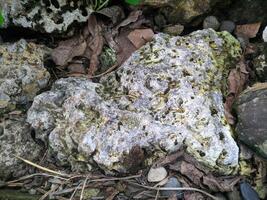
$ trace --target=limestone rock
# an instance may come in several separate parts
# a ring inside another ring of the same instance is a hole
[[[49,80],[50,76],[48,72],[43,65],[43,59],[45,51],[44,51],[43,47],[32,43],[28,43],[24,40],[21,40],[13,44],[1,44],[0,47],[0,115],[4,113],[12,110],[16,108],[16,103],[21,105],[26,104],[34,98],[38,92],[46,86]]]
[[[240,55],[240,44],[227,32],[217,33],[209,28],[183,37],[173,37],[163,34],[156,35],[152,42],[148,43],[138,50],[116,71],[102,78],[100,83],[94,83],[82,78],[70,78],[57,80],[51,90],[37,96],[28,112],[27,120],[36,131],[36,136],[48,143],[61,164],[87,163],[95,163],[107,170],[116,170],[120,172],[125,172],[126,168],[123,160],[134,146],[139,146],[148,152],[148,156],[152,156],[158,151],[173,152],[184,146],[189,153],[212,170],[226,174],[234,172],[238,163],[238,147],[231,135],[231,128],[227,123],[224,115],[223,100],[221,89],[229,67]]]
[[[29,28],[38,31],[49,33],[63,33],[67,32],[74,23],[81,22],[86,22],[88,18],[92,11],[87,1],[77,0],[79,1],[59,0],[10,0],[6,1],[0,1],[0,7],[2,8],[5,19],[5,26],[17,26],[25,28]]]
[[[240,140],[246,144],[251,147],[259,154],[267,158],[267,134],[266,136],[267,128],[267,83],[263,83],[261,84],[257,84],[253,87],[246,90],[240,97],[238,101],[238,117],[237,132]]]
[[[168,22],[173,24],[180,23],[184,25],[190,22],[195,18],[204,14],[212,10],[213,7],[218,4],[227,4],[231,1],[227,0],[175,0],[143,0],[142,3],[149,6],[160,7],[160,12],[164,14]]]
[[[28,160],[33,161],[40,157],[39,153],[41,152],[41,148],[37,145],[31,137],[30,132],[30,128],[29,124],[25,123],[25,118],[19,118],[15,120],[8,119],[10,120],[5,120],[0,122],[0,142],[1,140],[0,147],[0,179],[5,180],[11,177],[19,177],[23,176],[27,172],[26,168],[27,164],[20,160],[15,157],[15,155],[19,156]]]
[[[266,26],[263,31],[262,37],[264,42],[267,42],[267,26]]]

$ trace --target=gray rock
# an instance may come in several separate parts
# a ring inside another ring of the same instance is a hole
[[[263,83],[261,84],[257,84],[251,88],[247,89],[243,93],[240,97],[237,103],[238,107],[238,117],[237,132],[240,140],[255,150],[255,152],[267,158],[267,137],[266,133],[267,131],[267,100],[266,102],[267,96],[267,83]]]
[[[258,56],[253,60],[253,63],[254,67],[258,80],[262,82],[266,82],[267,80],[267,67],[266,58],[265,54],[262,54]]]
[[[0,129],[2,130],[0,136],[0,179],[5,180],[11,177],[20,177],[24,175],[27,171],[26,164],[22,161],[16,158],[15,155],[26,159],[34,162],[35,159],[39,158],[41,149],[34,141],[31,137],[30,132],[30,128],[29,124],[25,123],[25,118],[19,118],[15,120],[5,120],[0,122]]]
[[[220,26],[220,23],[215,16],[209,16],[205,18],[203,22],[203,28],[206,29],[211,28],[215,30],[218,30]]]
[[[225,20],[227,21],[223,21],[221,22],[220,31],[229,31],[227,32],[232,33],[235,29],[235,23],[232,21]]]
[[[182,184],[177,180],[178,179],[174,177],[170,177],[167,182],[163,187],[164,188],[178,188],[182,187]],[[166,190],[164,191],[165,190],[161,191],[161,195],[164,196],[169,197],[173,195],[173,193],[176,193],[176,197],[179,199],[182,199],[183,197],[183,191],[178,191]]]
[[[171,35],[176,36],[180,35],[183,31],[184,30],[184,26],[179,24],[175,24],[177,25],[169,26],[164,28],[163,32]]]
[[[26,104],[34,98],[38,92],[46,86],[49,80],[50,76],[48,72],[43,65],[43,59],[45,52],[44,47],[32,43],[28,43],[24,40],[21,40],[13,44],[4,44],[0,45],[0,115],[4,113],[15,109],[17,104]]]
[[[50,147],[61,164],[86,163],[95,162],[106,170],[126,171],[126,167],[123,161],[133,147],[138,146],[148,151],[151,158],[157,151],[173,152],[185,145],[188,152],[212,170],[225,174],[234,173],[238,163],[238,147],[231,135],[231,128],[227,123],[224,115],[223,100],[221,89],[225,81],[230,67],[240,55],[241,50],[238,42],[227,32],[217,33],[209,28],[204,30],[195,32],[185,37],[173,37],[163,34],[156,35],[152,42],[145,45],[137,51],[116,71],[102,78],[99,84],[93,83],[86,79],[78,78],[70,78],[57,80],[51,90],[37,96],[28,112],[27,120],[36,131],[36,136],[47,142],[46,138],[48,137]]]
[[[17,0],[13,0],[11,1],[1,1],[0,6],[2,9],[5,19],[5,27],[13,25],[31,29],[48,33],[64,33],[68,31],[70,27],[75,23],[80,22],[86,22],[92,11],[88,1],[84,1],[80,0],[76,1],[60,0],[39,0],[35,1],[31,0],[23,0],[25,1]]]

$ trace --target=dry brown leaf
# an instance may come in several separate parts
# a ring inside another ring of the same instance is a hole
[[[123,9],[119,6],[114,5],[116,6],[112,6],[104,8],[101,10],[96,12],[103,15],[111,19],[112,23],[115,24],[119,22],[120,21],[125,18],[125,15]]]
[[[138,10],[134,11],[133,10],[125,20],[124,20],[113,29],[113,35],[117,35],[119,31],[119,29],[128,25],[131,23],[136,22],[141,15],[142,15],[142,11]]]
[[[251,24],[237,25],[236,27],[235,34],[238,36],[248,38],[252,38],[256,37],[257,34],[261,25],[261,22],[256,23]]]
[[[78,36],[78,37],[71,38],[71,39],[60,42],[58,47],[53,50],[52,53],[52,58],[56,65],[62,66],[66,64],[74,58],[74,57],[83,55],[83,54],[85,51],[87,46],[85,41],[82,37]]]
[[[93,15],[91,15],[88,20],[88,29],[91,36],[87,41],[87,44],[91,51],[90,63],[88,71],[88,75],[91,76],[96,72],[99,64],[99,61],[98,56],[101,54],[103,46],[104,46],[104,38],[102,34],[102,28],[103,24],[97,21],[96,17]]]
[[[179,157],[183,156],[184,152],[185,151],[176,151],[178,152],[168,155],[165,157],[159,160],[154,164],[156,168],[157,167],[162,167],[172,163],[176,162]]]
[[[152,29],[136,29],[134,30],[128,34],[128,38],[137,49],[139,49],[141,47],[147,42],[151,41],[154,35],[154,31],[153,33]]]
[[[107,195],[106,200],[113,200],[115,197],[119,192],[118,190],[112,187],[108,187],[106,190]]]
[[[235,185],[240,181],[241,177],[227,178],[222,177],[220,178],[215,178],[214,176],[210,175],[203,177],[203,184],[205,184],[211,190],[215,192],[228,192],[233,191]]]

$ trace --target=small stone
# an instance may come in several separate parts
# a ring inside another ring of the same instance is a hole
[[[266,41],[267,43],[267,26],[266,26],[263,32],[262,37],[265,43]]]
[[[184,26],[180,24],[177,24],[177,25],[166,27],[164,28],[163,32],[171,35],[176,36],[180,35],[183,31],[184,30]]]
[[[233,21],[225,20],[227,21],[223,21],[221,22],[220,31],[229,31],[227,32],[232,33],[234,31],[235,27],[235,23]]]
[[[203,29],[206,29],[211,28],[215,30],[218,30],[220,26],[220,24],[216,17],[214,16],[209,16],[205,18],[203,22]]]
[[[240,185],[240,188],[241,194],[244,200],[259,200],[259,197],[256,191],[252,188],[250,184],[246,182],[242,182]]]
[[[165,188],[178,188],[182,187],[182,184],[176,179],[178,178],[172,177],[170,178],[169,178],[168,182],[162,187]],[[168,197],[172,195],[174,194],[172,193],[176,193],[176,197],[179,199],[182,199],[183,197],[183,191],[175,191],[167,190],[165,191],[161,191],[161,195],[164,196]]]
[[[38,192],[34,189],[30,189],[29,192],[29,194],[34,195]]]
[[[165,168],[163,167],[155,168],[151,167],[148,173],[148,181],[151,182],[159,182],[166,178],[167,176],[167,172]]]

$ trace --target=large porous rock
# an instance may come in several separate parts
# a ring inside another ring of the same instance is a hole
[[[27,166],[28,165],[14,156],[19,156],[23,158],[34,162],[38,158],[40,157],[41,148],[35,143],[31,136],[30,126],[25,122],[25,118],[21,117],[16,119],[11,119],[0,121],[0,176],[0,180],[6,180],[10,178],[20,177],[24,175],[28,172]]]
[[[223,75],[228,72],[228,68],[240,54],[240,44],[227,32],[217,33],[212,30],[208,30],[198,31],[184,37],[172,37],[162,34],[156,35],[153,41],[147,44],[137,51],[115,72],[105,77],[97,84],[81,78],[70,78],[58,80],[53,86],[51,90],[37,96],[28,112],[27,120],[35,130],[38,137],[46,141],[47,135],[49,144],[55,155],[62,164],[87,163],[96,163],[105,169],[123,171],[127,169],[125,159],[133,147],[138,146],[146,150],[149,157],[159,150],[167,152],[173,152],[184,146],[188,152],[198,160],[213,170],[226,174],[233,172],[238,163],[238,147],[231,135],[231,128],[227,123],[224,115],[223,98],[221,91]]]
[[[267,117],[267,83],[260,83],[262,84],[257,84],[252,87],[247,89],[243,93],[240,97],[237,104],[238,106],[238,117],[237,132],[240,140],[246,144],[254,149],[256,153],[258,153],[266,158],[267,158]]]
[[[198,16],[202,15],[211,11],[213,7],[220,5],[227,4],[232,1],[230,0],[143,0],[142,3],[149,6],[160,7],[160,12],[164,13],[165,17],[166,17],[168,22],[173,23],[177,23],[186,24],[190,22],[195,18]]]
[[[43,65],[43,58],[45,54],[46,50],[44,50],[44,47],[37,45],[33,43],[28,43],[24,40],[21,40],[12,44],[1,44],[0,47],[0,115],[6,112],[14,110],[16,107],[16,105],[24,105],[31,101],[36,94],[42,89],[46,86],[49,80],[50,76],[48,72]]]
[[[89,16],[93,12],[89,5],[89,1],[75,0],[77,1],[61,0],[9,0],[7,1],[1,1],[0,6],[2,9],[5,18],[5,22],[4,27],[11,26],[17,26],[25,28],[29,28],[38,31],[49,33],[64,33],[70,30],[70,26],[74,26],[74,23],[81,22],[86,22]]]

